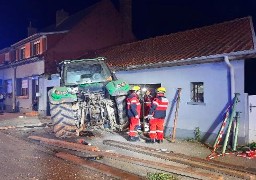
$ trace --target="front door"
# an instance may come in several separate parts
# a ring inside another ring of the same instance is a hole
[[[250,95],[249,98],[249,143],[256,142],[256,95]]]
[[[48,95],[48,91],[52,89],[54,87],[47,87],[47,102],[46,115],[48,116],[52,115],[50,113],[50,103]]]

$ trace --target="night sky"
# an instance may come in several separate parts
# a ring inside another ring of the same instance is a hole
[[[252,15],[255,26],[256,24],[256,0],[216,0],[212,1],[200,0],[181,0],[177,1],[171,0],[135,0],[133,3],[133,30],[138,39],[143,39],[147,38],[195,28],[235,19]],[[17,0],[0,0],[0,49],[7,47],[27,36],[27,27],[31,21],[33,26],[39,29],[55,23],[55,16],[56,10],[63,9],[71,14],[83,9],[99,1],[100,0]],[[111,0],[117,5],[118,0]]]

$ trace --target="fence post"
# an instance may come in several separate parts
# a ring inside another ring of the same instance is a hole
[[[237,150],[237,141],[238,137],[239,125],[240,112],[236,112],[236,115],[234,123],[235,123],[234,128],[233,135],[232,150],[235,151]]]
[[[239,93],[235,93],[235,95],[232,108],[231,110],[232,112],[231,111],[231,116],[229,118],[229,122],[226,135],[224,142],[223,148],[222,151],[222,155],[224,155],[226,151],[228,141],[229,137],[232,124],[235,113],[236,106],[239,101],[238,99]]]

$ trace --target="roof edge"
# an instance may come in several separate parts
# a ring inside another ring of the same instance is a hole
[[[240,58],[249,58],[256,57],[256,51],[254,48],[253,50],[241,51],[234,52],[221,54],[205,56],[198,57],[192,58],[169,61],[154,63],[139,65],[133,66],[129,66],[125,68],[115,68],[116,71],[121,71],[138,70],[148,68],[159,68],[163,67],[164,64],[166,66],[164,67],[179,66],[184,65],[201,64],[213,62],[219,62],[223,61],[225,56],[228,56],[229,60],[237,60]]]
[[[51,32],[45,32],[37,33],[33,35],[19,41],[11,45],[11,47],[19,46],[20,45],[27,42],[35,39],[42,36],[53,34],[59,34],[68,32],[68,30],[64,30],[66,31]]]
[[[253,43],[254,45],[254,49],[256,49],[256,38],[253,24],[252,17],[250,16],[249,18],[250,26],[252,34]]]

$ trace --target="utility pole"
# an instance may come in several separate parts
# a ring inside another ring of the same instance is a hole
[[[13,75],[14,73],[13,80],[13,90],[12,88],[13,95],[12,108],[13,112],[16,112],[17,111],[16,102],[16,94],[17,96],[16,88],[17,90],[16,85],[16,78],[17,80],[16,75],[16,71],[17,67],[15,65],[13,68],[14,72]]]

